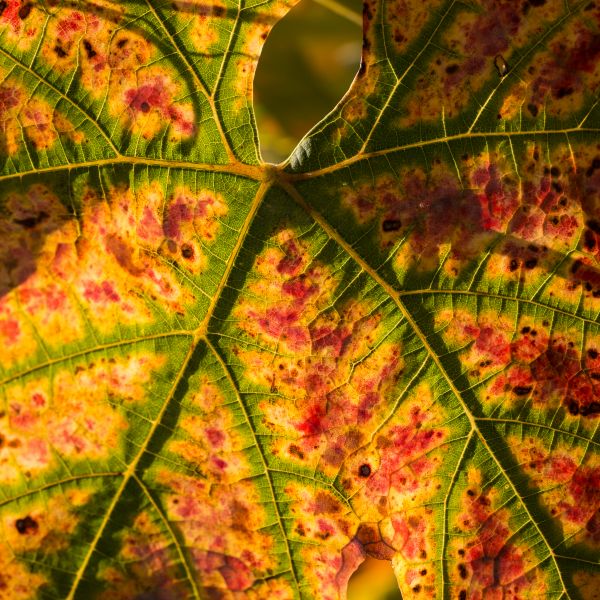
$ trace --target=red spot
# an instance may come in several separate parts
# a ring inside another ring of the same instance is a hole
[[[351,331],[344,327],[337,327],[334,329],[327,327],[318,327],[311,330],[312,347],[315,352],[326,348],[330,350],[329,354],[338,357],[342,355],[345,349],[352,338]]]
[[[484,194],[478,196],[479,203],[481,208],[481,224],[485,230],[503,231],[506,225],[519,206],[519,202],[517,190],[513,187],[509,188],[503,185],[498,167],[494,164],[490,164],[486,169],[480,169],[474,174],[474,179],[480,186],[485,182]]]
[[[22,0],[6,0],[6,5],[0,17],[0,22],[4,22],[10,24],[14,32],[19,31],[21,24],[21,20],[19,16],[19,12],[21,8]]]
[[[224,579],[228,589],[235,592],[243,591],[249,588],[254,582],[254,578],[250,570],[243,561],[237,558],[229,556],[225,556],[225,564],[218,569]]]
[[[279,262],[277,266],[277,271],[282,274],[293,276],[298,274],[299,268],[303,262],[303,254],[301,249],[297,243],[293,240],[289,240],[283,244],[283,250],[285,255]]]
[[[189,197],[179,197],[169,205],[163,227],[165,236],[174,240],[181,241],[181,225],[192,222],[194,215]]]
[[[146,113],[153,108],[157,108],[168,115],[168,107],[172,100],[171,94],[165,88],[164,80],[159,77],[155,77],[152,83],[145,84],[135,89],[130,89],[125,92],[125,98],[127,103],[134,111]]]
[[[510,358],[510,345],[507,341],[504,335],[497,330],[489,326],[484,326],[479,331],[474,347],[475,350],[489,360],[491,360],[493,364],[500,365],[506,364]]]
[[[45,405],[46,401],[43,395],[39,393],[34,393],[32,396],[32,404],[37,407],[41,407]]]
[[[69,41],[73,39],[75,33],[83,31],[85,27],[85,20],[83,14],[79,12],[72,12],[67,18],[59,20],[57,27],[57,32],[59,37],[66,41]]]
[[[0,334],[4,338],[4,342],[8,345],[16,343],[21,334],[20,326],[17,320],[11,319],[0,319]]]
[[[218,457],[213,457],[211,458],[211,462],[220,470],[224,470],[228,465],[228,463],[222,459]]]
[[[214,428],[210,428],[205,430],[206,435],[210,443],[213,447],[217,448],[222,446],[225,439],[224,433],[220,430]]]
[[[21,101],[21,94],[19,90],[15,88],[7,87],[0,87],[0,115],[6,114],[10,109],[15,107],[19,105]]]
[[[145,240],[150,241],[163,240],[163,229],[154,214],[150,207],[146,206],[143,211],[142,217],[137,228],[137,233],[139,237]]]
[[[265,315],[261,317],[254,313],[249,314],[251,318],[255,319],[262,331],[273,338],[285,341],[291,349],[296,350],[305,349],[309,342],[309,334],[305,327],[296,325],[300,314],[300,309],[289,307],[282,308],[278,307],[268,309]]]
[[[323,420],[326,415],[326,412],[324,408],[321,404],[312,404],[308,409],[306,418],[299,426],[300,431],[301,431],[308,436],[318,435],[324,431],[323,424]]]
[[[316,285],[313,283],[305,276],[301,275],[285,282],[282,287],[283,292],[304,303],[312,296],[316,293],[318,289]]]
[[[90,301],[103,304],[110,302],[120,302],[120,295],[115,290],[113,284],[105,280],[100,283],[98,283],[91,281],[86,283],[84,289],[84,297]]]

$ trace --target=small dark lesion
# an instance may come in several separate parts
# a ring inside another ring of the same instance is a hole
[[[402,226],[402,222],[398,219],[387,219],[382,222],[382,230],[385,232],[389,232],[398,231]]]
[[[33,7],[33,4],[29,3],[25,3],[19,8],[18,12],[18,16],[21,20],[25,20],[30,14]]]
[[[369,464],[365,463],[360,466],[358,472],[360,477],[364,478],[368,478],[371,474],[372,470]]]
[[[15,526],[19,534],[24,535],[37,533],[39,527],[38,523],[29,515],[25,517],[15,520]]]
[[[14,219],[14,223],[18,224],[26,229],[31,229],[49,218],[49,214],[44,211],[40,211],[36,216],[27,217],[20,219]]]
[[[55,45],[53,49],[55,54],[60,58],[64,58],[68,56],[68,52],[63,49],[58,43],[57,45]]]
[[[1,0],[0,3],[0,17],[1,17],[7,7],[8,3],[7,4],[6,0]]]
[[[88,40],[84,40],[83,42],[83,46],[86,52],[88,59],[91,59],[97,56],[97,52],[94,50],[92,45],[90,41]]]
[[[530,394],[532,390],[532,386],[517,386],[513,388],[513,390],[514,394],[518,396],[526,396]]]

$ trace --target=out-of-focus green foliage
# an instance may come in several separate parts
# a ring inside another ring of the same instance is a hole
[[[255,111],[260,134],[261,150],[264,160],[271,162],[278,162],[288,156],[301,137],[311,129],[341,98],[349,86],[358,69],[362,38],[362,28],[358,23],[362,9],[361,0],[340,0],[339,6],[344,7],[354,15],[354,23],[351,16],[343,16],[314,0],[303,0],[275,26],[266,43],[255,75],[254,88]]]

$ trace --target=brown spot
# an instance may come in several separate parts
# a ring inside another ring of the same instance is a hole
[[[297,457],[302,460],[305,456],[304,452],[297,446],[297,445],[293,444],[289,446],[288,450],[290,454]]]
[[[596,245],[596,241],[595,234],[590,229],[586,229],[584,235],[584,247],[588,250],[592,252]]]
[[[1,0],[3,1],[0,1],[0,15],[1,17],[3,13],[7,6],[7,2],[5,0]]]
[[[528,104],[527,108],[532,116],[536,118],[539,113],[539,110],[536,104],[531,103],[529,104]]]
[[[457,64],[450,64],[452,65],[448,65],[445,70],[447,74],[452,74],[457,72],[459,68],[459,65]]]
[[[371,469],[370,465],[366,464],[362,464],[359,468],[359,476],[365,478],[369,477],[371,473]]]
[[[27,516],[21,519],[17,519],[15,522],[15,526],[19,534],[23,535],[36,533],[38,530],[38,523],[34,519],[29,516]]]
[[[32,4],[28,3],[23,4],[18,11],[18,15],[21,20],[25,20],[30,14],[32,9]]]
[[[545,5],[546,1],[547,0],[529,0],[529,3],[531,6],[538,7]]]
[[[334,498],[328,494],[323,492],[318,492],[316,496],[315,503],[315,514],[330,514],[339,512],[341,509],[339,502]]]
[[[181,253],[184,258],[188,259],[192,259],[194,256],[194,251],[193,247],[189,244],[186,243],[182,245],[181,249]]]
[[[387,220],[384,220],[382,224],[382,228],[384,232],[396,231],[400,229],[402,225],[401,221],[396,219],[391,219]]]
[[[467,579],[468,574],[467,569],[464,563],[460,563],[459,562],[458,567],[459,574],[462,580]]]
[[[595,220],[590,220],[585,224],[595,233],[600,234],[600,222],[599,222]]]
[[[467,600],[467,593],[464,589],[460,591],[458,596],[459,600]]]
[[[513,392],[518,396],[525,396],[529,394],[532,390],[532,386],[517,386],[513,388]]]
[[[54,51],[59,58],[64,58],[69,55],[68,54],[60,45],[56,45],[54,48]]]
[[[93,48],[91,44],[88,40],[84,40],[83,43],[84,48],[86,52],[88,58],[90,59],[94,58],[97,54],[97,53]]]
[[[534,269],[537,265],[537,259],[533,258],[526,261],[525,262],[525,267],[528,269]]]
[[[598,352],[596,349],[590,348],[587,352],[588,357],[592,359],[596,359],[598,356]]]
[[[21,219],[15,219],[14,222],[19,225],[20,225],[26,229],[30,229],[34,227],[40,223],[46,220],[49,216],[45,211],[41,211],[37,216],[33,217],[28,217]]]

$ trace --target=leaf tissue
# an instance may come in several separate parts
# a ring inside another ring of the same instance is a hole
[[[293,5],[283,0],[2,0],[0,9],[0,600],[344,599],[349,578],[367,556],[390,560],[404,599],[501,600],[596,600],[600,599],[600,6],[595,0],[365,0],[363,57],[351,90],[281,166],[261,161],[252,105],[252,77],[268,31]]]

